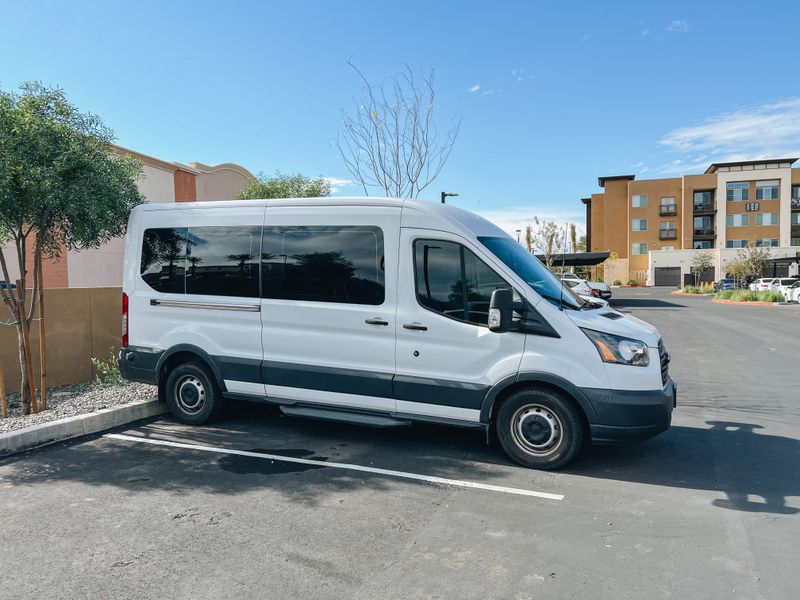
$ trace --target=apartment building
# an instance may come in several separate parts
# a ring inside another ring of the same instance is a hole
[[[710,164],[704,173],[662,179],[636,180],[634,175],[598,177],[598,184],[604,191],[582,199],[586,207],[587,250],[595,251],[614,251],[618,257],[609,267],[604,275],[606,281],[634,279],[645,285],[678,285],[690,271],[692,256],[698,251],[709,251],[715,259],[715,271],[707,275],[708,279],[724,277],[726,263],[736,255],[737,250],[751,243],[769,248],[773,257],[796,256],[800,250],[800,169],[792,168],[795,158]]]
[[[185,164],[163,160],[119,146],[113,146],[113,151],[123,155],[131,155],[142,163],[143,171],[136,183],[146,202],[196,202],[231,199],[253,178],[252,173],[243,167],[232,163],[224,163],[211,166],[196,162]],[[63,250],[59,261],[43,260],[43,280],[46,288],[89,287],[114,287],[122,285],[123,240],[119,238],[110,241],[99,248],[83,250]],[[15,257],[8,261],[10,280],[19,278],[19,269],[16,265],[16,253],[11,244],[4,248],[5,255]],[[33,248],[34,240],[29,238],[27,271],[32,274]]]

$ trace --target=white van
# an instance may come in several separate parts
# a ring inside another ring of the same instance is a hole
[[[287,414],[385,426],[427,421],[481,429],[495,435],[512,460],[533,468],[558,468],[571,460],[585,442],[607,443],[653,436],[669,427],[677,393],[668,373],[669,356],[656,329],[633,317],[585,303],[500,228],[469,212],[440,203],[378,198],[325,198],[141,205],[132,211],[125,241],[121,370],[126,379],[157,384],[176,420],[199,425],[218,415],[226,399],[244,399],[277,404]]]

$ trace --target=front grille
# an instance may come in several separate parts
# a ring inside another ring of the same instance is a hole
[[[666,349],[662,339],[659,339],[658,345],[658,349],[660,362],[662,385],[666,385],[668,377],[668,367],[670,360],[670,356]]]

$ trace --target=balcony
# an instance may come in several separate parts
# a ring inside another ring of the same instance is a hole
[[[791,210],[800,210],[800,198],[793,198],[795,197],[791,198]]]
[[[712,202],[707,203],[695,203],[693,206],[694,214],[712,214],[716,212],[715,204]]]
[[[712,240],[716,237],[715,228],[713,227],[708,227],[706,228],[693,228],[693,235],[694,239],[699,240]]]
[[[673,240],[677,239],[677,234],[676,230],[667,230],[663,229],[659,231],[659,240]]]
[[[661,206],[659,212],[659,216],[665,217],[672,216],[677,216],[677,210],[675,205],[670,205],[668,206]]]

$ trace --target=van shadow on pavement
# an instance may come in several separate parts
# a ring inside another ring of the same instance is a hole
[[[712,501],[712,506],[732,510],[790,515],[800,513],[800,440],[785,437],[756,433],[762,427],[756,424],[727,421],[707,421],[709,429],[674,426],[660,436],[638,445],[593,447],[564,471],[582,476],[678,488],[719,491],[726,496]],[[795,496],[795,506],[787,506],[786,498]]]
[[[128,432],[150,437],[320,460],[320,467],[229,455],[220,456],[198,451],[111,440],[74,440],[0,461],[0,478],[15,486],[70,481],[100,486],[113,485],[144,494],[159,489],[185,495],[198,491],[225,494],[243,493],[255,489],[271,489],[291,498],[314,505],[333,493],[338,495],[367,486],[381,490],[395,489],[393,480],[344,470],[323,468],[325,461],[346,462],[488,483],[503,479],[502,485],[513,485],[514,469],[520,469],[528,482],[518,487],[535,487],[539,475],[526,473],[507,459],[496,443],[486,447],[481,432],[445,427],[421,425],[388,430],[289,418],[275,418],[275,412],[252,406],[212,427],[182,428],[167,420],[157,420]],[[678,488],[717,491],[725,496],[712,501],[714,507],[732,510],[790,515],[800,513],[800,440],[759,433],[760,425],[740,422],[708,421],[709,428],[674,426],[660,436],[640,444],[587,448],[577,460],[560,472],[584,477]],[[560,479],[548,476],[547,488],[569,495],[568,479]],[[787,497],[796,496],[794,506],[787,506]]]

